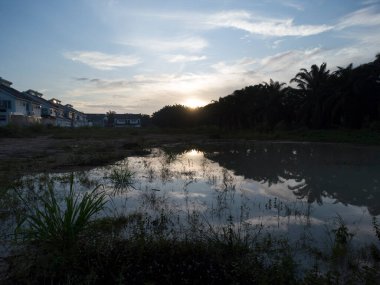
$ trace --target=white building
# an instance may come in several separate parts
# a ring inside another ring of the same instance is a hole
[[[20,124],[24,124],[39,123],[41,120],[41,104],[37,101],[30,98],[24,94],[11,87],[12,82],[6,80],[0,77],[0,125],[6,125],[10,123]]]

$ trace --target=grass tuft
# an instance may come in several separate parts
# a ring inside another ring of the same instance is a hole
[[[97,191],[99,187],[97,187],[90,192],[85,193],[81,198],[75,192],[73,187],[74,183],[73,174],[70,177],[70,191],[61,204],[57,199],[56,195],[52,186],[48,184],[47,196],[41,198],[39,205],[33,206],[30,213],[26,215],[21,224],[19,225],[18,230],[20,233],[20,228],[24,226],[25,230],[23,232],[26,240],[40,244],[52,246],[58,249],[68,249],[73,248],[83,232],[84,232],[90,223],[93,216],[103,210],[106,202],[104,193]]]
[[[131,170],[128,165],[128,163],[124,163],[113,168],[109,176],[109,177],[111,181],[114,186],[115,190],[127,190],[131,188],[135,189],[134,188],[134,179],[135,173],[131,171]]]

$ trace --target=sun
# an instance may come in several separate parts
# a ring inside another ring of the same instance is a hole
[[[194,108],[193,109],[204,106],[207,104],[206,102],[199,99],[191,98],[188,99],[182,104],[190,108]]]

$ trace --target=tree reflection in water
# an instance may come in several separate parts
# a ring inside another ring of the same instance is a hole
[[[232,171],[236,174],[262,183],[266,183],[270,186],[292,180],[292,185],[284,186],[301,199],[306,199],[310,203],[322,204],[325,197],[333,198],[338,202],[360,206],[366,206],[372,215],[380,215],[380,204],[376,202],[380,200],[380,149],[375,147],[367,147],[337,144],[293,143],[271,143],[258,142],[248,145],[235,145],[227,144],[203,146],[198,149],[205,153],[205,157]]]

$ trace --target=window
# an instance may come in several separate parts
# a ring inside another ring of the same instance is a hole
[[[5,112],[6,112],[7,109],[11,109],[11,101],[9,100],[0,100],[0,111]]]

